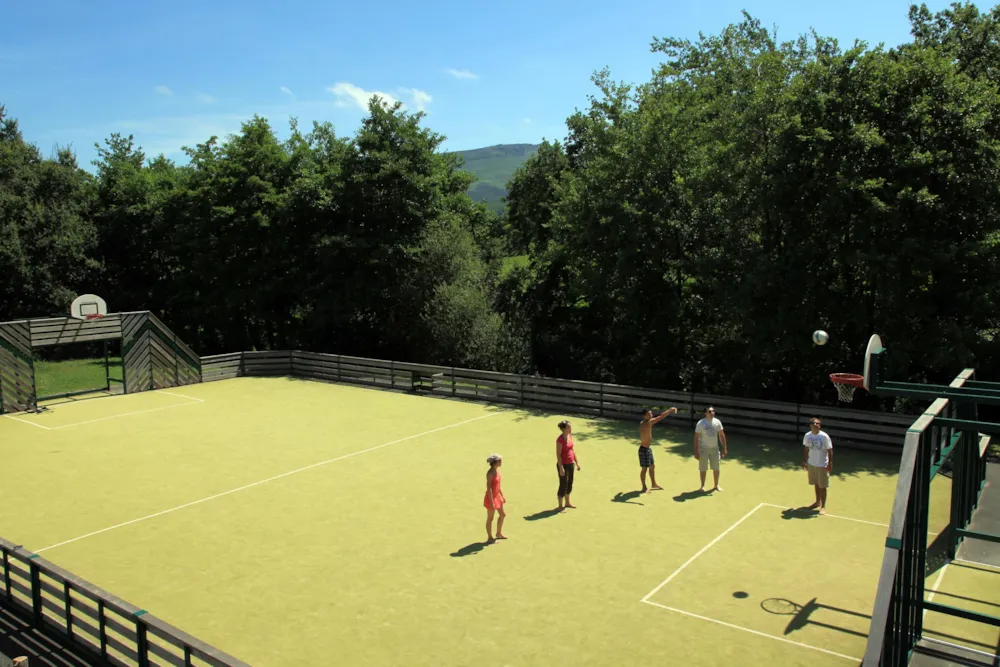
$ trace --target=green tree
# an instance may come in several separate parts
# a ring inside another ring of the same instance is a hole
[[[5,107],[0,104],[0,277],[0,321],[67,313],[72,299],[88,286],[97,266],[91,255],[97,238],[88,216],[93,190],[90,176],[78,167],[74,154],[67,149],[59,148],[53,159],[43,159],[36,146],[26,143],[15,119],[7,116]]]

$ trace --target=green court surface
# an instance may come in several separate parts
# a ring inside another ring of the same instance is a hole
[[[666,490],[638,495],[637,423],[573,418],[581,466],[572,500],[579,508],[556,514],[555,440],[562,415],[285,378],[242,378],[167,390],[63,403],[43,413],[0,417],[0,457],[7,501],[0,506],[0,534],[250,664],[273,667],[304,664],[405,665],[605,665],[652,660],[685,665],[857,665],[863,653],[898,469],[898,458],[837,448],[827,517],[800,509],[813,501],[797,445],[730,433],[730,457],[723,462],[722,493],[700,496],[689,428],[655,426],[658,481]],[[485,546],[485,458],[501,452],[509,540]],[[980,579],[952,563],[936,592],[996,602],[1000,579]],[[996,646],[996,632],[949,618],[934,628],[957,639]],[[947,518],[947,493],[940,493],[931,514]]]

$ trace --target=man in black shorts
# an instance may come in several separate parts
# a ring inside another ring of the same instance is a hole
[[[642,492],[649,493],[652,489],[663,490],[655,481],[655,460],[651,449],[652,439],[652,426],[661,421],[668,416],[678,412],[677,407],[672,407],[654,418],[651,409],[644,409],[640,426],[640,445],[638,453],[641,470],[640,478],[642,485]],[[651,488],[647,490],[646,481],[647,468],[650,476]]]

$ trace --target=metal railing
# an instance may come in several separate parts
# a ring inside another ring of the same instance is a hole
[[[2,559],[2,585],[0,589],[0,603],[29,620],[34,627],[58,637],[81,653],[108,663],[125,667],[144,667],[156,665],[171,665],[177,667],[249,667],[245,663],[214,648],[141,609],[110,594],[31,552],[0,538],[0,555]]]
[[[952,464],[951,522],[947,530],[948,558],[953,559],[975,511],[985,478],[988,437],[981,437],[976,428],[989,426],[977,421],[975,403],[938,398],[908,429],[900,464],[898,480],[863,663],[863,667],[904,667],[909,664],[911,654],[923,637],[924,611],[934,611],[997,625],[999,619],[925,600],[928,527],[931,481],[948,462]],[[966,369],[949,386],[955,388],[975,383],[973,369]]]

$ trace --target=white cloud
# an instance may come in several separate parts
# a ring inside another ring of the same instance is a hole
[[[294,94],[289,88],[285,86],[281,86],[279,89],[282,93],[287,95],[293,98],[294,99],[295,98]]]
[[[529,124],[532,123],[532,119],[526,117],[521,119],[521,122],[525,124]]]
[[[168,87],[164,85],[157,85],[154,89],[155,93],[166,96],[173,96],[172,90]]]
[[[404,103],[404,108],[411,106],[418,111],[426,111],[433,98],[430,94],[423,90],[412,88],[399,88],[395,95],[380,91],[369,91],[350,83],[341,82],[328,89],[336,98],[336,105],[342,107],[349,107],[354,106],[362,110],[367,110],[369,102],[372,97],[378,98],[384,105],[391,106],[405,97],[409,100],[409,104]]]
[[[457,79],[478,79],[478,75],[466,69],[458,69],[450,68],[445,70],[449,75]]]
[[[212,95],[201,93],[197,96],[199,101],[205,104],[214,104],[217,100]]]
[[[412,89],[402,88],[401,91],[412,99],[413,106],[419,111],[426,111],[427,107],[432,102],[432,96],[427,92],[417,89]]]
[[[380,91],[367,91],[353,84],[344,82],[341,82],[328,89],[336,98],[336,105],[342,107],[356,106],[363,110],[367,110],[369,102],[372,97],[377,97],[384,104],[391,106],[397,101],[394,97]]]

